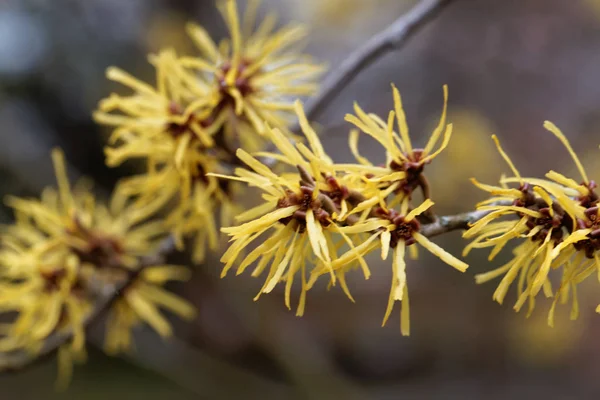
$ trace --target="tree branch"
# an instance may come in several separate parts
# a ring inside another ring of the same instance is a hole
[[[324,111],[343,88],[347,85],[363,70],[389,51],[399,48],[406,43],[409,38],[438,14],[452,0],[422,0],[408,12],[399,18],[384,30],[372,37],[362,46],[350,54],[323,82],[321,91],[306,104],[306,114],[309,121],[315,120]],[[293,131],[298,131],[300,127],[296,126]]]
[[[420,233],[427,237],[431,237],[436,236],[456,230],[463,230],[468,229],[469,225],[478,221],[489,214],[491,210],[478,210],[454,215],[437,217],[439,218],[432,223],[426,224],[421,227]],[[489,205],[511,205],[513,201],[497,201],[499,202],[492,203]]]

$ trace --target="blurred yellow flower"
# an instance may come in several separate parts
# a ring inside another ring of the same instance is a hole
[[[126,179],[123,183],[123,193],[135,199],[135,204],[146,217],[166,211],[166,224],[177,240],[177,247],[182,250],[184,237],[194,237],[194,262],[202,262],[207,248],[216,250],[218,239],[216,226],[232,223],[231,216],[237,211],[232,200],[237,185],[207,173],[224,174],[238,162],[234,150],[241,146],[248,151],[261,150],[268,141],[262,136],[266,124],[285,132],[293,114],[293,99],[297,96],[314,94],[317,89],[316,80],[324,70],[310,58],[297,53],[297,45],[306,35],[306,29],[298,25],[292,25],[275,31],[275,15],[270,15],[253,31],[259,1],[251,1],[241,23],[235,0],[221,0],[217,4],[227,23],[231,37],[216,45],[202,27],[192,24],[188,25],[188,32],[202,54],[198,57],[178,57],[171,48],[149,57],[156,70],[156,87],[149,85],[114,67],[107,69],[108,78],[129,87],[134,94],[126,96],[112,94],[101,102],[93,117],[98,123],[114,127],[106,153],[106,164],[113,167],[131,159],[142,159],[146,164],[142,174]],[[222,219],[217,222],[214,216],[220,208]]]
[[[143,218],[153,216],[170,204],[170,210],[165,221],[167,228],[176,236],[178,248],[183,248],[183,236],[194,236],[196,247],[194,261],[201,263],[206,246],[215,251],[218,236],[214,214],[220,204],[229,204],[230,190],[219,179],[208,177],[206,172],[224,172],[224,162],[232,163],[232,155],[223,149],[215,147],[214,136],[221,127],[211,122],[211,101],[209,88],[179,65],[173,51],[164,51],[152,58],[157,71],[157,90],[114,68],[108,70],[108,77],[126,85],[137,91],[133,96],[123,97],[114,94],[100,103],[100,110],[94,115],[97,122],[116,126],[109,142],[114,146],[106,149],[106,161],[109,166],[116,166],[129,159],[142,158],[146,163],[146,172],[124,179],[121,184],[121,194],[135,199],[135,207]],[[190,216],[200,206],[204,212],[198,217],[208,223],[189,225]],[[122,115],[114,115],[118,111]]]
[[[108,206],[98,202],[91,190],[90,181],[81,180],[72,190],[66,172],[63,152],[55,148],[52,153],[58,184],[58,192],[53,188],[46,188],[43,192],[40,200],[9,197],[6,202],[15,210],[17,217],[17,224],[8,227],[7,232],[13,237],[5,239],[10,243],[20,242],[22,247],[46,246],[42,239],[47,239],[50,244],[63,245],[71,249],[84,264],[124,267],[132,269],[137,268],[139,257],[150,254],[158,243],[169,233],[160,221],[144,222],[146,215],[137,208],[127,203],[127,199],[117,187]],[[16,251],[14,260],[6,260],[17,264],[21,255]],[[13,245],[10,249],[17,250],[19,245]]]
[[[61,346],[60,353],[58,386],[63,387],[70,380],[72,360],[85,361],[85,321],[92,308],[92,298],[86,292],[86,282],[79,273],[80,265],[76,256],[63,249],[55,249],[29,258],[30,263],[27,269],[17,272],[0,268],[0,312],[14,312],[19,313],[11,323],[3,325],[0,334],[0,352],[9,352],[23,349],[35,354],[42,350],[46,338],[56,331],[72,333],[73,337],[69,342]]]
[[[462,236],[474,240],[465,249],[464,256],[473,248],[493,247],[488,259],[493,259],[512,239],[523,240],[513,251],[513,259],[498,269],[476,276],[477,283],[482,283],[500,276],[505,275],[492,298],[501,304],[511,284],[519,277],[517,286],[518,300],[514,307],[518,312],[527,300],[530,315],[535,305],[535,298],[542,288],[547,297],[554,297],[547,323],[554,326],[554,311],[558,300],[567,301],[571,292],[573,299],[571,319],[577,318],[579,306],[575,286],[600,268],[600,221],[598,207],[598,197],[594,190],[597,184],[589,180],[581,163],[565,136],[554,124],[546,120],[544,127],[561,141],[572,157],[583,179],[581,184],[554,171],[545,174],[547,179],[523,178],[494,136],[499,151],[515,176],[501,179],[501,186],[485,185],[473,180],[475,185],[491,194],[491,198],[477,205],[478,210],[490,212],[474,224]],[[562,278],[559,288],[553,293],[549,276],[550,270],[562,269]],[[509,188],[509,185],[517,182],[518,188]],[[503,220],[507,216],[513,220]]]
[[[144,268],[112,306],[107,320],[104,349],[107,353],[112,355],[133,350],[135,346],[132,337],[132,329],[141,324],[146,323],[164,338],[172,335],[172,328],[170,324],[160,312],[159,307],[166,309],[184,319],[191,319],[195,317],[195,308],[186,301],[164,289],[163,285],[172,280],[187,281],[190,276],[190,271],[187,267],[167,266],[155,266]]]
[[[83,361],[85,354],[85,334],[86,320],[94,309],[98,294],[113,286],[114,282],[124,282],[133,274],[138,276],[131,287],[126,287],[112,313],[118,317],[129,312],[130,327],[144,320],[164,336],[169,333],[168,325],[155,307],[162,306],[186,318],[193,316],[193,307],[159,287],[167,280],[185,277],[181,267],[158,266],[141,271],[143,258],[153,254],[169,232],[161,221],[147,221],[143,211],[131,205],[118,187],[107,206],[97,201],[89,181],[82,180],[71,188],[62,151],[54,149],[52,155],[59,189],[45,188],[40,199],[8,198],[8,203],[15,211],[16,223],[3,227],[0,250],[0,312],[17,312],[16,318],[0,329],[0,351],[27,350],[35,353],[41,350],[47,338],[56,332],[69,332],[74,336],[59,350],[59,386],[67,383],[72,371],[72,361]],[[130,342],[128,330],[120,326],[115,330],[109,330],[109,342],[119,344],[114,347],[121,351]],[[133,311],[122,305],[123,300]]]
[[[249,0],[245,15],[240,19],[236,0],[218,0],[217,5],[227,25],[231,37],[216,44],[205,29],[195,24],[188,24],[187,30],[200,52],[200,57],[183,57],[180,61],[184,67],[197,70],[201,78],[212,85],[212,97],[216,99],[212,117],[215,126],[222,127],[225,140],[231,148],[241,147],[251,152],[261,149],[265,143],[264,137],[265,123],[283,131],[293,120],[293,101],[296,97],[314,95],[318,89],[317,78],[324,72],[324,67],[315,63],[311,57],[298,53],[301,41],[307,36],[307,30],[303,25],[294,24],[275,30],[276,15],[270,13],[254,30],[259,0]]]

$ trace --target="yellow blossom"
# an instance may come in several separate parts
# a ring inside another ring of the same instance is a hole
[[[282,155],[260,153],[277,157],[296,167],[297,172],[278,175],[256,158],[239,148],[237,156],[251,168],[253,172],[240,168],[235,170],[236,177],[223,176],[219,177],[243,182],[264,192],[263,203],[237,216],[237,221],[250,221],[238,226],[221,229],[231,237],[232,243],[221,259],[225,264],[222,276],[233,266],[244,248],[263,235],[268,234],[268,238],[246,256],[237,268],[238,275],[255,261],[259,262],[252,275],[260,276],[270,264],[266,280],[259,294],[271,292],[280,280],[286,281],[286,305],[290,307],[290,293],[293,280],[296,274],[301,274],[303,288],[297,312],[298,316],[303,314],[308,281],[306,267],[307,260],[323,265],[330,273],[332,283],[336,282],[336,276],[328,265],[337,257],[336,249],[343,238],[333,239],[338,229],[335,224],[350,206],[347,201],[349,194],[343,180],[334,175],[331,160],[326,155],[316,134],[308,124],[300,103],[295,103],[309,146],[299,143],[294,146],[280,130],[268,127],[266,133]],[[346,291],[344,280],[342,284]]]
[[[444,102],[442,114],[438,125],[433,132],[424,148],[416,148],[412,144],[400,94],[397,88],[392,84],[394,104],[394,110],[390,111],[386,121],[374,114],[368,114],[362,110],[358,104],[353,105],[356,115],[346,114],[346,121],[350,122],[363,132],[375,139],[386,151],[386,161],[384,167],[375,167],[358,153],[358,132],[352,132],[350,139],[350,147],[355,157],[365,171],[369,166],[371,181],[377,182],[380,189],[388,187],[392,184],[398,185],[397,190],[400,194],[409,195],[419,186],[425,193],[425,197],[429,196],[427,183],[424,177],[423,172],[425,165],[429,163],[447,147],[452,134],[452,124],[446,124],[447,104],[448,91],[447,86],[443,86]],[[403,196],[398,196],[392,205],[398,205],[402,200]],[[352,167],[342,164],[338,167],[351,170]],[[396,125],[399,134],[395,129]]]
[[[107,320],[104,350],[111,355],[121,352],[127,352],[135,348],[132,336],[132,329],[145,322],[164,338],[172,335],[172,329],[170,324],[160,312],[159,307],[166,309],[185,319],[192,319],[195,315],[195,309],[188,302],[169,292],[162,287],[167,281],[176,280],[184,281],[189,279],[190,272],[188,268],[173,266],[152,266],[142,270],[139,275],[125,290],[123,294],[114,302]]]
[[[316,80],[322,73],[324,68],[313,61],[311,57],[298,53],[298,45],[307,36],[307,29],[301,25],[293,24],[275,30],[276,18],[275,14],[268,14],[255,30],[257,9],[261,1],[250,0],[245,15],[241,19],[238,10],[236,0],[218,0],[217,6],[226,23],[230,37],[217,44],[212,40],[205,29],[195,24],[189,24],[187,28],[189,34],[201,53],[199,57],[183,57],[180,61],[183,66],[198,71],[198,75],[204,80],[212,84],[212,97],[217,99],[213,112],[213,119],[222,125],[224,138],[233,147],[241,147],[249,151],[257,151],[265,145],[264,136],[265,124],[284,130],[293,120],[293,99],[299,96],[307,96],[315,94],[318,88]]]
[[[5,325],[0,338],[0,352],[18,351],[22,349],[35,354],[42,350],[46,338],[55,332],[72,333],[72,339],[60,347],[59,375],[58,386],[63,388],[70,379],[72,361],[85,361],[85,321],[92,308],[92,299],[86,292],[87,282],[82,278],[78,257],[60,248],[42,252],[35,252],[35,256],[30,255],[28,268],[19,271],[3,268],[4,264],[0,263],[0,312],[16,312],[18,316],[9,324]]]
[[[595,183],[589,180],[581,163],[566,138],[555,125],[547,121],[543,126],[561,141],[572,157],[583,179],[582,184],[551,170],[544,179],[522,177],[508,156],[502,149],[494,135],[499,151],[513,172],[514,177],[501,178],[501,186],[485,185],[473,180],[476,186],[490,193],[492,197],[478,205],[478,210],[490,212],[471,226],[463,237],[474,239],[465,249],[465,255],[473,248],[493,248],[488,259],[492,260],[512,239],[522,241],[513,251],[513,258],[502,267],[476,276],[477,283],[482,283],[500,276],[505,275],[492,298],[502,304],[510,286],[518,277],[517,286],[518,298],[514,307],[517,312],[528,301],[528,316],[533,311],[536,296],[542,289],[547,297],[555,296],[548,318],[549,325],[554,325],[554,310],[559,298],[565,303],[569,296],[569,292],[573,292],[573,304],[572,319],[579,313],[575,286],[600,267],[598,251],[600,247],[598,224],[598,196],[594,193]],[[554,294],[549,277],[551,270],[562,269],[562,282]],[[518,182],[519,188],[507,187]],[[503,217],[513,217],[506,221]]]
[[[402,331],[406,336],[409,332],[408,304],[404,255],[407,246],[418,243],[450,265],[462,271],[468,266],[436,245],[419,232],[421,225],[417,218],[434,204],[429,198],[415,209],[410,209],[410,197],[401,195],[400,213],[391,208],[389,200],[395,201],[400,182],[392,182],[380,187],[378,179],[367,176],[377,169],[366,160],[361,164],[351,166],[336,164],[327,156],[316,134],[307,121],[300,103],[296,102],[296,110],[301,127],[309,146],[299,143],[293,144],[277,129],[267,128],[265,133],[281,153],[257,153],[261,156],[273,158],[296,169],[294,173],[275,173],[262,162],[242,150],[238,150],[238,155],[254,172],[239,168],[235,170],[236,177],[222,177],[244,182],[263,191],[263,203],[239,216],[239,220],[247,222],[239,226],[221,229],[231,237],[232,243],[220,261],[225,263],[223,275],[233,266],[242,251],[260,237],[263,242],[245,256],[237,268],[238,275],[254,262],[258,262],[252,275],[257,277],[270,265],[267,278],[259,294],[271,292],[279,281],[286,281],[285,302],[289,308],[289,297],[294,275],[301,274],[302,288],[297,315],[302,315],[307,291],[312,287],[320,276],[330,276],[330,285],[338,282],[349,299],[353,301],[344,275],[358,265],[368,279],[371,272],[363,257],[370,252],[381,247],[382,258],[386,259],[391,247],[394,253],[392,286],[384,321],[385,325],[396,300],[403,300]],[[405,171],[395,171],[388,176],[404,178]],[[351,145],[356,154],[356,143],[351,136]]]
[[[107,206],[96,200],[88,180],[81,180],[72,188],[66,173],[66,167],[62,151],[54,149],[52,155],[59,189],[46,188],[39,199],[8,198],[8,203],[15,211],[16,223],[3,227],[0,255],[0,312],[16,312],[16,317],[2,328],[0,339],[0,351],[14,351],[23,350],[37,352],[43,348],[46,339],[55,333],[71,333],[72,339],[60,347],[58,356],[60,373],[59,385],[67,383],[71,374],[73,361],[83,361],[85,354],[85,328],[99,294],[104,295],[106,288],[113,288],[116,282],[125,282],[133,274],[139,274],[131,287],[126,287],[113,312],[119,319],[119,311],[123,310],[136,318],[130,325],[147,322],[163,335],[168,334],[164,319],[157,310],[158,305],[189,319],[193,314],[193,307],[160,288],[168,279],[178,279],[184,276],[180,267],[158,266],[142,270],[142,261],[155,252],[159,241],[163,241],[169,232],[161,221],[147,221],[144,212],[131,205],[118,187]],[[128,329],[110,329],[110,343],[117,343],[116,350],[122,350],[130,342]]]
[[[87,180],[81,180],[72,190],[66,172],[63,152],[55,148],[52,153],[58,185],[58,192],[53,188],[46,188],[43,192],[40,200],[9,197],[7,202],[17,213],[19,223],[8,228],[8,232],[14,236],[13,242],[18,238],[28,246],[46,246],[41,239],[46,238],[52,243],[67,245],[84,263],[99,264],[113,266],[137,267],[139,257],[149,254],[168,232],[160,221],[144,222],[145,214],[127,202],[127,198],[117,187],[108,205],[98,202],[91,190],[91,186]]]
[[[133,89],[135,94],[128,96],[112,95],[100,102],[99,109],[94,115],[97,122],[115,127],[106,150],[106,161],[108,166],[117,166],[129,159],[143,159],[146,165],[144,173],[122,180],[122,194],[135,199],[135,207],[141,215],[147,217],[157,214],[169,206],[169,213],[166,219],[167,226],[175,234],[179,248],[183,248],[183,235],[194,236],[198,249],[193,260],[200,263],[205,247],[216,250],[217,234],[213,213],[218,209],[218,204],[227,202],[230,193],[223,189],[220,180],[206,176],[207,172],[224,172],[224,164],[232,162],[233,155],[228,150],[215,146],[215,136],[219,134],[221,122],[214,120],[212,114],[216,99],[211,98],[210,86],[180,65],[173,51],[166,50],[150,58],[157,71],[156,89],[113,67],[107,71],[108,77]],[[210,219],[208,224],[197,225],[193,230],[186,222],[192,211],[199,206],[192,203],[201,200],[201,205],[207,212],[201,217]]]
[[[375,216],[357,224],[343,227],[338,229],[345,234],[359,234],[370,233],[370,235],[363,243],[369,245],[363,252],[349,252],[331,263],[334,270],[345,270],[347,263],[355,261],[370,251],[380,248],[382,259],[387,259],[390,249],[393,249],[392,274],[392,283],[387,306],[382,325],[385,325],[391,314],[395,301],[402,301],[401,318],[401,333],[407,337],[410,333],[408,291],[406,275],[406,265],[405,258],[406,248],[417,243],[449,265],[462,272],[466,271],[468,265],[450,254],[419,232],[421,227],[417,218],[435,204],[429,198],[417,207],[409,211],[409,201],[406,199],[402,202],[400,212],[390,209],[380,208],[375,212]]]

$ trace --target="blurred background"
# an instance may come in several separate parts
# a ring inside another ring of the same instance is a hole
[[[90,345],[90,361],[76,369],[72,385],[66,393],[54,393],[55,359],[21,372],[0,377],[1,399],[16,399],[288,399],[523,399],[537,396],[549,399],[599,398],[600,394],[600,316],[594,313],[600,294],[594,278],[580,290],[581,314],[577,322],[568,321],[568,306],[560,307],[555,329],[545,325],[549,304],[541,300],[530,319],[512,311],[513,291],[502,308],[490,299],[498,281],[478,286],[472,275],[498,266],[511,255],[506,251],[492,265],[486,261],[487,252],[475,252],[466,259],[472,267],[463,275],[425,253],[419,262],[409,262],[408,277],[411,299],[411,338],[400,336],[398,305],[386,328],[380,327],[388,296],[391,266],[372,257],[372,278],[365,282],[358,273],[349,282],[357,304],[350,303],[339,288],[318,287],[309,292],[306,314],[301,320],[285,309],[281,291],[251,301],[262,283],[247,275],[219,280],[220,265],[218,253],[197,269],[193,281],[173,288],[197,305],[200,316],[190,325],[176,321],[177,339],[163,344],[153,332],[139,331],[137,352],[124,358],[110,358]],[[350,161],[346,146],[348,126],[342,122],[355,100],[370,111],[385,115],[392,106],[390,81],[401,89],[413,139],[423,144],[436,124],[442,107],[442,84],[450,85],[450,116],[455,133],[447,151],[427,169],[439,215],[466,211],[484,197],[467,180],[473,176],[491,184],[506,169],[489,136],[495,132],[524,175],[541,175],[551,168],[572,174],[574,167],[562,145],[541,127],[545,118],[553,121],[567,134],[591,175],[600,180],[600,0],[456,0],[400,50],[386,55],[343,90],[318,120],[326,148],[337,161]],[[0,11],[0,194],[35,195],[54,180],[49,155],[51,146],[63,146],[75,171],[94,177],[100,187],[109,188],[129,170],[105,168],[102,149],[107,132],[92,124],[91,113],[99,100],[118,88],[105,80],[104,69],[113,64],[151,82],[154,78],[146,55],[169,45],[188,55],[196,52],[183,27],[190,19],[204,25],[218,38],[227,32],[211,0],[1,0]],[[266,0],[262,10],[276,9],[282,21],[295,20],[310,24],[312,31],[307,51],[332,66],[416,3],[408,0]],[[457,256],[465,245],[458,232],[434,240]],[[375,160],[383,154],[371,141],[364,141],[363,153]],[[91,329],[94,343],[101,343],[102,326]],[[6,208],[1,208],[0,219],[9,223],[12,217]],[[186,255],[176,255],[172,261],[186,263]]]

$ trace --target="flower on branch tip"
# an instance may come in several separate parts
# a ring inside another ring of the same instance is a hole
[[[520,242],[513,250],[513,258],[500,268],[476,276],[477,283],[482,283],[497,277],[504,276],[493,296],[494,300],[501,304],[513,282],[517,281],[517,301],[514,307],[517,312],[528,302],[528,316],[534,310],[536,297],[541,290],[548,297],[554,297],[547,321],[552,326],[554,322],[554,311],[558,300],[567,302],[571,291],[573,295],[571,318],[577,318],[579,308],[575,286],[600,268],[600,224],[598,220],[598,197],[595,192],[596,184],[588,178],[582,165],[565,136],[554,124],[546,120],[544,127],[561,141],[572,157],[582,177],[582,184],[554,171],[547,173],[545,179],[522,177],[508,156],[501,147],[497,138],[493,136],[499,151],[511,169],[513,176],[501,178],[500,186],[484,185],[473,179],[474,184],[492,196],[478,205],[477,209],[489,213],[475,223],[464,233],[464,237],[473,240],[465,249],[464,255],[474,248],[492,248],[488,259],[492,259],[512,240]],[[562,278],[558,289],[553,291],[549,273],[554,270],[562,270]]]
[[[39,199],[8,198],[6,203],[14,209],[16,222],[2,228],[0,252],[0,312],[16,312],[15,318],[3,326],[0,335],[0,350],[40,352],[47,338],[56,333],[70,334],[72,338],[62,345],[59,354],[59,385],[68,382],[72,368],[72,361],[83,360],[85,355],[85,329],[99,298],[115,291],[117,286],[132,279],[133,287],[124,286],[119,294],[128,298],[138,293],[140,285],[151,271],[140,274],[143,258],[155,252],[159,243],[167,237],[168,231],[161,221],[147,221],[143,213],[129,202],[117,187],[107,206],[98,200],[92,191],[90,182],[83,179],[72,187],[67,176],[63,152],[55,148],[52,155],[59,189],[46,188]],[[144,286],[133,309],[139,320],[146,321],[161,333],[167,332],[155,321],[164,321],[156,309],[157,304],[185,317],[190,316],[192,308],[183,301],[157,287],[149,290]],[[148,280],[147,286],[164,283],[159,280]],[[117,334],[124,335],[122,326]],[[148,298],[148,293],[152,293],[156,297]],[[121,340],[120,349],[125,346]]]
[[[297,102],[296,107],[299,122],[308,144],[298,143],[294,144],[278,129],[267,128],[265,133],[280,153],[257,153],[256,156],[273,158],[294,168],[295,172],[276,173],[256,158],[243,150],[238,150],[238,157],[253,170],[237,168],[234,176],[220,177],[243,182],[264,192],[261,204],[239,216],[238,220],[247,222],[238,226],[221,229],[231,237],[231,245],[220,260],[225,263],[223,276],[233,267],[244,250],[259,238],[263,242],[249,252],[237,266],[237,274],[241,273],[250,265],[257,262],[252,276],[259,276],[269,267],[267,277],[259,294],[271,292],[280,281],[285,281],[285,303],[290,308],[290,292],[295,274],[301,274],[302,288],[297,315],[303,315],[306,294],[321,276],[328,276],[330,285],[339,282],[343,291],[354,302],[344,276],[356,267],[361,268],[367,280],[371,273],[363,256],[381,247],[382,258],[386,259],[391,247],[394,252],[392,287],[384,320],[385,325],[396,300],[403,300],[402,334],[409,334],[408,307],[404,255],[406,246],[418,243],[447,263],[461,271],[467,269],[467,264],[457,259],[426,238],[420,231],[421,223],[418,219],[434,205],[430,198],[411,210],[411,198],[398,191],[399,181],[382,186],[369,175],[379,168],[367,162],[359,164],[336,164],[326,154],[321,143],[306,118],[301,103]],[[400,212],[394,211],[392,204],[400,205]],[[405,172],[393,172],[394,176]]]
[[[398,184],[397,192],[409,196],[418,186],[423,190],[428,190],[427,183],[423,174],[424,166],[429,163],[447,147],[452,134],[452,124],[446,124],[448,90],[445,84],[443,88],[444,98],[443,110],[438,125],[434,130],[427,143],[422,149],[414,147],[410,137],[400,94],[397,88],[392,84],[394,104],[394,110],[390,111],[386,121],[374,114],[366,114],[356,102],[354,108],[356,115],[348,114],[345,119],[361,131],[370,136],[383,146],[386,151],[386,162],[384,166],[377,168],[373,168],[370,178],[384,187],[394,183]],[[350,137],[350,147],[355,157],[360,165],[372,167],[371,163],[358,153],[358,131],[353,131]],[[397,204],[402,200],[402,196],[398,196]],[[396,125],[399,134],[395,129]]]
[[[307,28],[295,23],[275,30],[276,14],[268,14],[255,29],[257,11],[261,0],[251,0],[244,15],[240,18],[236,0],[218,0],[217,6],[227,25],[230,37],[217,44],[211,39],[205,29],[195,24],[188,24],[187,31],[202,54],[198,57],[182,57],[181,63],[184,67],[198,71],[199,75],[210,84],[216,103],[213,109],[213,119],[222,121],[225,140],[249,151],[259,150],[264,143],[263,133],[267,124],[286,132],[285,128],[293,121],[293,99],[299,96],[311,96],[318,90],[317,80],[324,71],[324,67],[314,62],[311,57],[299,53],[301,45],[307,34]]]
[[[363,243],[370,245],[363,253],[349,252],[331,263],[334,270],[345,270],[348,263],[353,262],[365,254],[378,248],[381,248],[381,256],[383,260],[387,259],[391,248],[393,252],[392,271],[392,283],[387,306],[382,325],[385,325],[390,316],[396,301],[402,301],[401,316],[401,333],[407,337],[410,333],[409,307],[405,255],[407,248],[417,243],[449,265],[462,272],[466,271],[469,266],[449,253],[420,233],[421,224],[417,218],[434,205],[433,201],[427,199],[417,207],[409,211],[409,202],[406,197],[401,206],[399,212],[385,207],[377,208],[371,217],[363,222],[340,228],[340,232],[347,235],[354,234],[361,235],[368,234],[367,239]]]

